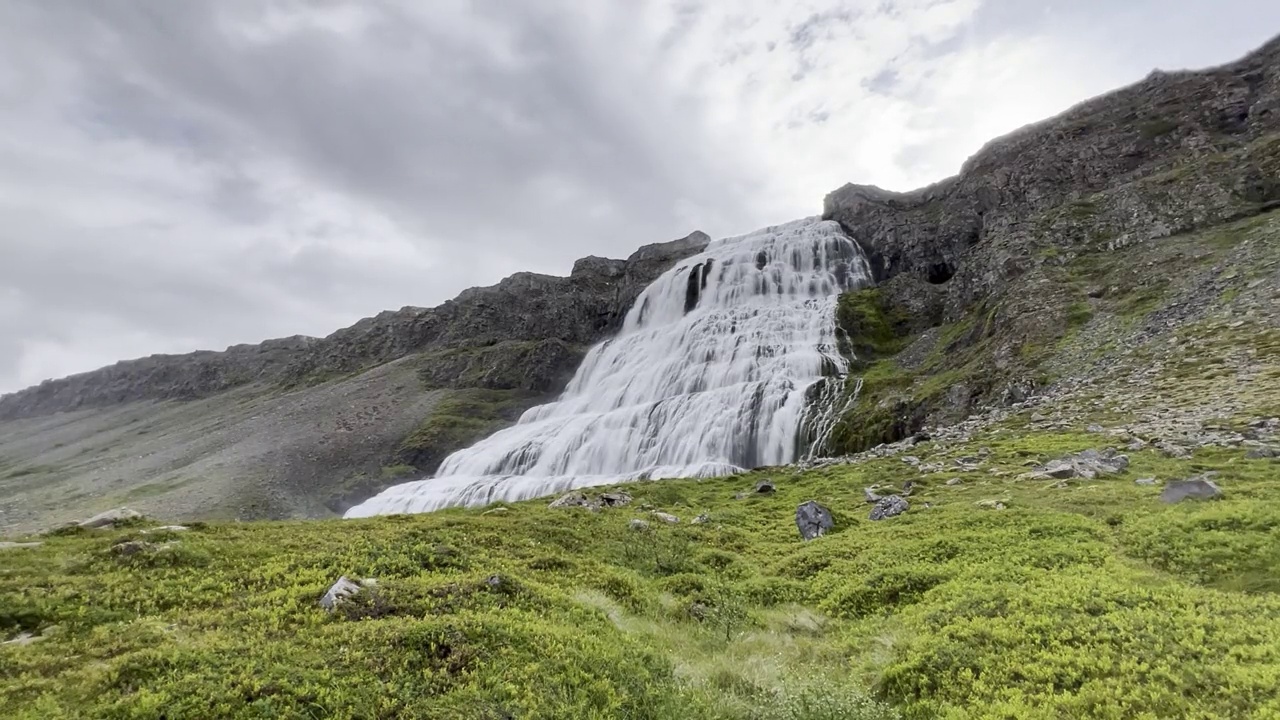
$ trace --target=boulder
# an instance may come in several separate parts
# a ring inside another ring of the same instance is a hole
[[[320,601],[320,606],[331,613],[344,600],[356,594],[362,590],[362,585],[356,583],[345,576],[341,576],[327,591]]]
[[[1186,480],[1168,482],[1162,492],[1160,498],[1164,503],[1176,503],[1186,499],[1203,500],[1219,499],[1223,494],[1220,488],[1206,476],[1198,476]]]
[[[881,499],[872,509],[869,518],[874,521],[877,521],[896,516],[906,512],[909,508],[909,504],[907,500],[901,496],[897,495],[891,495]]]
[[[126,507],[122,507],[105,511],[79,523],[79,527],[94,529],[108,528],[117,523],[141,518],[142,514]]]
[[[1092,479],[1096,477],[1122,473],[1129,467],[1129,459],[1112,448],[1100,452],[1093,449],[1086,450],[1076,454],[1053,460],[1039,468],[1038,473],[1039,477],[1063,480],[1074,478]]]
[[[590,503],[586,495],[581,492],[576,491],[564,495],[550,503],[548,507],[552,509],[559,509],[577,507],[588,507]]]
[[[834,526],[832,515],[828,509],[814,501],[809,501],[798,506],[796,513],[796,523],[803,539],[807,541],[823,535]]]
[[[143,541],[134,540],[119,542],[112,546],[111,551],[115,554],[126,557],[131,556],[154,548],[153,544]]]
[[[633,499],[629,494],[619,492],[617,493],[604,493],[600,495],[600,505],[607,507],[622,507],[630,504]]]

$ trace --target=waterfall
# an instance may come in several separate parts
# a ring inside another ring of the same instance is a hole
[[[435,477],[394,486],[346,512],[346,517],[425,512],[446,507],[528,499],[583,487],[646,479],[727,475],[760,466],[785,464],[796,460],[811,389],[825,378],[842,378],[848,364],[837,348],[835,306],[838,293],[871,283],[869,266],[858,245],[834,222],[810,218],[719,241],[660,276],[637,299],[617,336],[592,348],[558,401],[529,409],[516,424],[446,458]]]

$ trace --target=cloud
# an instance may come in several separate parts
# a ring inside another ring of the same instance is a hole
[[[316,0],[51,3],[21,0],[0,8],[0,259],[0,392],[139,354],[209,348],[299,333],[320,335],[388,307],[437,304],[471,285],[491,283],[516,270],[564,273],[583,254],[624,256],[640,244],[679,237],[696,228],[721,236],[817,212],[824,193],[850,179],[904,189],[944,177],[989,138],[1162,67],[1187,67],[1225,61],[1264,41],[1267,28],[1280,27],[1280,10],[1258,0],[1029,3],[1018,0],[747,0],[737,3],[684,0],[501,2],[497,0]]]

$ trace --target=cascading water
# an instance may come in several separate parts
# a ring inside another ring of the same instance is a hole
[[[838,293],[871,283],[870,269],[860,249],[835,223],[811,218],[712,243],[705,251],[663,274],[638,297],[618,336],[591,349],[558,402],[528,409],[517,424],[447,458],[434,478],[394,486],[346,512],[346,517],[425,512],[452,506],[521,500],[582,487],[645,479],[725,475],[758,466],[784,464],[797,459],[801,426],[809,409],[808,392],[825,379],[842,378],[848,365],[836,346],[835,304]]]

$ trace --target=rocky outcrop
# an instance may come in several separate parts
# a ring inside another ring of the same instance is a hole
[[[337,377],[419,353],[437,352],[443,367],[424,370],[425,379],[441,386],[458,386],[457,378],[481,375],[468,387],[517,387],[545,392],[558,391],[571,374],[586,347],[617,331],[638,292],[678,261],[703,250],[710,239],[699,231],[678,240],[643,247],[625,261],[590,257],[578,261],[567,278],[520,272],[491,287],[470,289],[435,309],[408,307],[362,320],[323,339],[298,336],[254,345],[238,345],[221,352],[204,351],[183,355],[160,355],[118,363],[104,369],[55,380],[0,398],[0,420],[40,416],[62,411],[111,406],[141,400],[196,400],[257,381],[295,387]]]
[[[1118,244],[1173,234],[1280,206],[1280,146],[1271,135],[1280,131],[1280,41],[1280,37],[1238,62],[1202,72],[1154,72],[1140,83],[1081,104],[1057,117],[1027,127],[990,143],[964,164],[959,175],[923,189],[902,193],[849,183],[826,197],[824,217],[839,221],[865,248],[880,282],[905,274],[904,283],[950,285],[947,308],[953,316],[972,302],[998,292],[1006,279],[1028,270],[1028,255],[1049,235],[1054,244],[1100,241]],[[1031,222],[1048,211],[1060,211],[1048,224]],[[1161,174],[1156,183],[1139,182]]]

